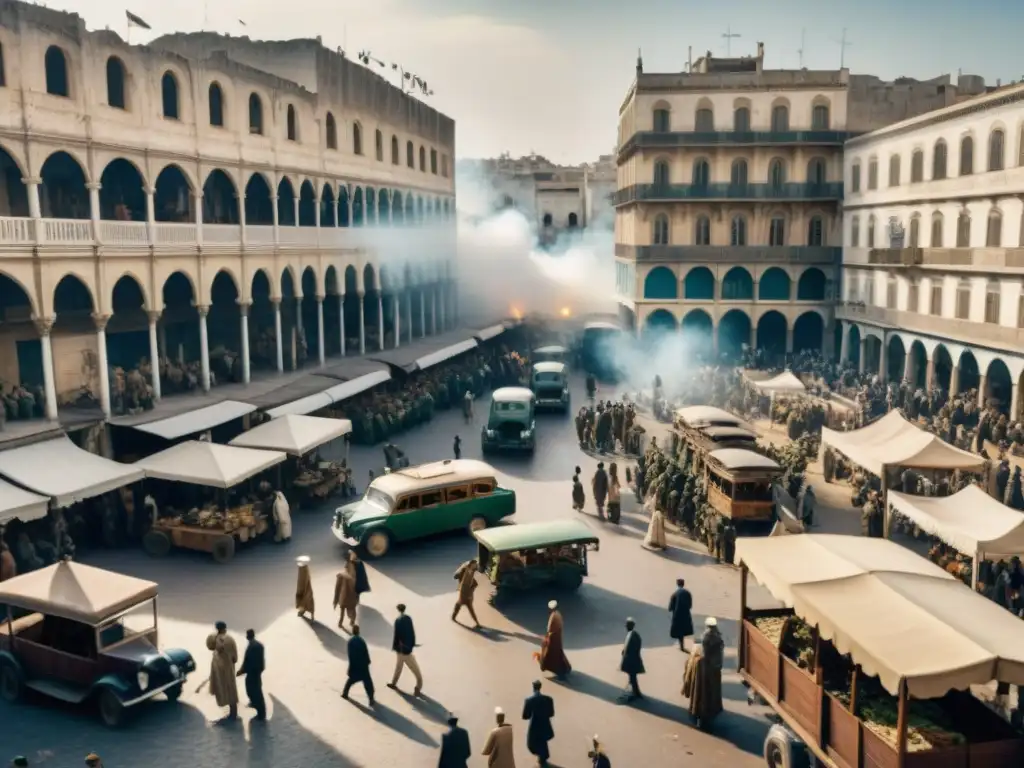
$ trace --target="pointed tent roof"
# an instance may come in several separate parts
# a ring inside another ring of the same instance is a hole
[[[234,486],[285,460],[286,454],[281,452],[250,449],[201,441],[187,441],[136,462],[134,466],[142,470],[147,477],[226,489]]]
[[[806,388],[802,381],[790,371],[788,370],[767,380],[751,382],[753,386],[760,391],[771,394],[789,394],[806,393]]]
[[[352,425],[350,420],[344,419],[323,418],[304,415],[286,414],[243,433],[230,441],[229,445],[248,448],[283,451],[294,456],[301,456],[326,443],[351,432]]]

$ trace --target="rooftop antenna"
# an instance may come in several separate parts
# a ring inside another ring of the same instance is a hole
[[[726,41],[727,51],[727,57],[731,57],[731,40],[735,38],[739,38],[742,36],[738,33],[731,33],[731,26],[728,26],[726,33],[723,33],[722,36]]]
[[[800,49],[799,47],[798,51],[799,63],[799,68],[803,70],[804,64],[805,40],[805,34],[806,30],[802,28],[801,33]]]
[[[841,40],[839,42],[841,52],[840,69],[845,68],[845,50],[853,44],[847,40],[847,29],[843,27]]]

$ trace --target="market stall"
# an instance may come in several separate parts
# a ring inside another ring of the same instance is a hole
[[[806,387],[800,379],[789,370],[768,379],[750,382],[751,386],[760,393],[773,397],[780,396],[793,396],[806,394]]]
[[[142,542],[146,551],[153,556],[167,555],[172,546],[211,553],[216,562],[225,562],[233,558],[237,543],[252,541],[269,529],[268,508],[252,489],[230,495],[228,491],[287,459],[284,452],[251,449],[200,441],[187,441],[136,462],[135,466],[151,479],[189,485],[194,489],[216,489],[215,493],[193,494],[176,494],[167,486],[157,491],[157,516]]]
[[[736,556],[741,566],[741,626],[738,667],[745,680],[775,710],[822,763],[830,768],[968,768],[972,766],[1020,765],[1024,757],[1024,736],[973,696],[969,687],[996,681],[1024,685],[1024,623],[994,603],[978,595],[931,562],[890,541],[860,537],[808,534],[738,540]],[[784,608],[754,609],[748,605],[748,574],[753,575]]]
[[[257,406],[237,401],[226,400],[221,402],[166,418],[141,424],[134,425],[134,429],[166,440],[173,440],[210,431],[214,428],[256,412]]]
[[[46,517],[48,510],[49,498],[25,490],[7,482],[0,480],[0,530],[7,523],[13,520],[28,522]]]
[[[310,502],[323,500],[347,484],[348,470],[344,462],[321,460],[315,452],[319,448],[352,432],[351,420],[288,414],[272,420],[243,433],[231,441],[229,445],[245,448],[281,451],[296,459],[291,469],[289,480],[302,501]]]
[[[972,586],[977,587],[981,561],[988,559],[1002,559],[1014,556],[1024,556],[1024,514],[994,499],[978,486],[970,485],[952,496],[942,497],[919,497],[891,491],[888,496],[887,515],[898,514],[908,519],[926,533],[934,536],[965,555],[973,557]]]
[[[372,361],[384,363],[401,374],[408,374],[424,370],[477,348],[478,342],[464,330],[457,330],[430,337],[430,344],[420,343],[373,354]]]

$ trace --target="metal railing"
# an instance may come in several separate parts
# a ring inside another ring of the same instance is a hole
[[[686,245],[616,245],[616,256],[640,262],[731,263],[778,263],[839,265],[843,248],[830,246],[708,246]]]
[[[639,131],[630,136],[618,151],[620,156],[630,154],[638,149],[730,145],[748,146],[757,145],[792,145],[833,146],[840,147],[849,139],[854,137],[857,133],[846,131],[825,130],[749,131]]]
[[[777,200],[781,201],[812,200],[841,200],[843,195],[843,182],[809,183],[796,183],[779,184],[759,183],[736,184],[726,183],[692,184],[637,184],[616,191],[614,205],[643,201],[710,200],[722,199],[735,200]]]
[[[836,308],[836,317],[840,320],[874,323],[889,328],[947,338],[964,343],[1004,349],[1018,353],[1024,346],[1024,329],[1003,326],[995,324],[951,318],[849,302],[841,302]]]
[[[901,267],[921,266],[930,267],[970,267],[987,270],[1012,269],[1024,269],[1024,248],[931,248],[910,247],[901,249],[887,248],[869,249],[866,263],[870,265]]]

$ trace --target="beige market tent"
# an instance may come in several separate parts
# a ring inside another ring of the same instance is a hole
[[[806,388],[802,381],[790,371],[786,371],[767,380],[751,382],[752,386],[760,392],[774,396],[785,395],[806,394]]]
[[[224,489],[230,488],[285,460],[287,455],[282,452],[252,449],[200,441],[186,441],[137,462],[133,465],[144,472],[146,477],[194,484]]]
[[[939,697],[949,691],[997,680],[1019,685],[1024,684],[1024,623],[997,604],[974,592],[931,562],[887,540],[852,536],[808,535],[739,539],[736,554],[739,562],[781,602],[792,609],[871,676],[878,676],[885,689],[897,696],[903,683],[910,696],[921,699]]]
[[[281,451],[296,456],[301,456],[324,444],[352,432],[351,420],[343,419],[324,418],[302,415],[286,414],[243,433],[230,441],[229,445],[238,447]]]
[[[32,493],[0,479],[0,526],[12,520],[18,520],[25,522],[43,518],[47,515],[49,501],[47,497]]]
[[[926,469],[937,469],[978,471],[984,469],[986,461],[979,456],[952,446],[936,436],[921,429],[905,419],[899,410],[894,410],[874,423],[860,429],[848,432],[841,432],[826,428],[822,428],[822,446],[829,446],[841,453],[858,465],[884,479],[884,467],[889,466],[899,466]]]
[[[737,416],[722,409],[711,406],[688,406],[680,408],[675,411],[675,417],[688,426],[695,428],[713,426],[721,426],[742,427],[746,424]]]

